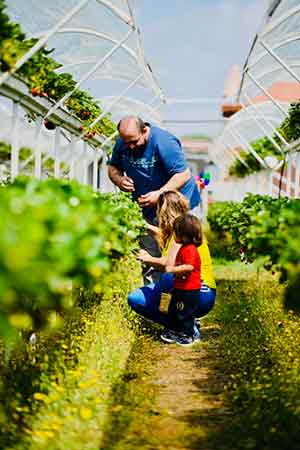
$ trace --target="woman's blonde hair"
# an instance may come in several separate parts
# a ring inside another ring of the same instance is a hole
[[[159,228],[160,228],[159,241],[161,248],[164,248],[167,244],[173,233],[173,225],[176,218],[180,216],[185,214],[189,209],[189,203],[187,199],[178,191],[173,190],[169,190],[162,193],[158,199],[157,208],[157,213]]]

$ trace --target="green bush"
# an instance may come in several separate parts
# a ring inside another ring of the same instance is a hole
[[[110,271],[115,260],[132,252],[138,245],[137,239],[144,223],[139,207],[126,194],[110,195],[95,195],[90,188],[75,183],[53,180],[41,181],[20,179],[0,190],[0,307],[1,335],[6,339],[17,338],[19,329],[28,330],[51,326],[54,311],[60,313],[72,308],[72,302],[69,294],[73,287],[82,286],[91,289],[96,293],[100,291],[105,276]]]
[[[37,343],[34,349],[28,344],[24,344],[14,349],[5,365],[0,364],[0,448],[8,448],[17,450],[66,449],[86,449],[99,447],[110,411],[111,398],[114,386],[121,382],[124,371],[138,332],[139,322],[136,315],[127,308],[127,293],[140,284],[140,266],[134,258],[122,258],[119,262],[115,262],[113,269],[106,277],[99,294],[80,288],[73,292],[74,306],[70,314],[64,317],[63,326],[54,333],[48,334],[43,331],[37,334]]]
[[[232,440],[232,448],[241,449],[277,450],[300,449],[300,356],[300,319],[291,312],[285,312],[282,307],[283,295],[283,286],[279,285],[276,278],[265,275],[258,278],[255,274],[243,280],[236,276],[234,281],[226,278],[223,273],[223,278],[218,280],[218,303],[214,311],[222,330],[219,348],[222,359],[222,370],[226,376],[225,397],[230,409],[234,412],[233,424],[224,436],[224,440]],[[244,272],[240,267],[240,276]],[[228,274],[233,269],[227,268]]]

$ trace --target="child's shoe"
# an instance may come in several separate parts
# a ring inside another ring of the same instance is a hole
[[[166,329],[160,336],[163,341],[169,343],[175,343],[177,341],[178,335],[176,332]]]
[[[194,341],[194,339],[192,337],[182,334],[181,335],[177,335],[176,343],[181,346],[189,346],[193,345]]]

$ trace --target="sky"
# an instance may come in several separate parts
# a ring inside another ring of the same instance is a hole
[[[242,68],[248,54],[252,41],[261,24],[270,0],[135,0],[138,23],[141,29],[146,59],[150,64],[160,86],[167,97],[175,97],[181,99],[204,97],[219,98],[223,96],[224,83],[232,65],[239,64]],[[161,109],[162,116],[168,119],[207,119],[220,118],[219,106],[215,104],[173,104]],[[188,133],[205,134],[217,134],[221,124],[213,125],[209,124],[195,125],[186,125],[167,126],[173,131],[180,135]]]

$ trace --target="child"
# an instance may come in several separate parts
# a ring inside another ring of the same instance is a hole
[[[202,242],[202,232],[200,220],[191,214],[186,214],[175,219],[174,224],[174,238],[177,243],[182,245],[176,256],[175,265],[166,267],[166,272],[170,272],[174,274],[174,287],[168,313],[168,317],[170,324],[170,329],[175,331],[175,342],[180,345],[185,346],[191,345],[194,340],[194,319],[198,316],[196,315],[198,308],[200,295],[201,281],[201,263],[198,248]],[[170,343],[168,336],[164,339],[164,333],[162,339]]]

